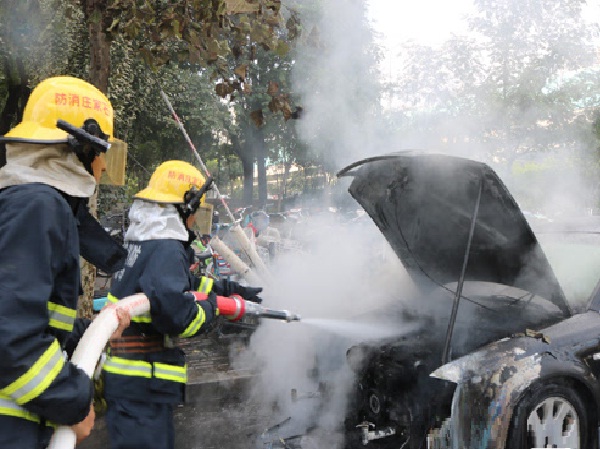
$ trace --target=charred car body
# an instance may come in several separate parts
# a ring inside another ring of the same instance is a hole
[[[357,375],[357,385],[346,418],[348,446],[368,444],[372,439],[380,447],[430,448],[450,447],[450,434],[447,430],[456,379],[431,377],[430,373],[451,360],[467,355],[486,344],[517,333],[557,323],[572,315],[564,294],[535,235],[509,191],[492,169],[483,163],[461,158],[416,152],[400,152],[359,161],[341,170],[338,176],[353,176],[349,192],[367,212],[393,248],[417,286],[421,303],[437,304],[435,317],[414,317],[426,323],[422,330],[395,340],[357,345],[348,350],[347,359]],[[479,392],[460,388],[465,414],[469,409],[469,404]],[[467,430],[469,417],[460,415],[457,410],[456,416]],[[481,427],[486,428],[486,418],[482,418]],[[483,414],[493,423],[495,417]]]
[[[348,191],[372,219],[402,263],[416,288],[415,297],[406,299],[407,292],[398,290],[399,311],[393,323],[414,330],[390,339],[365,342],[346,347],[346,361],[356,375],[345,414],[345,445],[349,448],[366,447],[416,449],[446,449],[564,447],[591,448],[597,437],[600,391],[595,372],[600,369],[600,293],[587,313],[575,316],[542,245],[504,183],[487,164],[462,158],[419,152],[399,152],[359,161],[339,171],[339,177],[352,177]],[[574,439],[532,440],[528,431],[537,416],[540,428],[551,422],[556,435],[570,435],[575,422],[580,443],[571,445]],[[268,447],[294,447],[300,433],[289,439],[277,437]],[[539,405],[551,411],[552,420],[538,416]],[[318,387],[325,402],[329,401],[327,384]]]
[[[591,293],[585,310],[549,327],[500,340],[441,367],[433,373],[435,377],[455,382],[457,386],[452,403],[452,416],[449,422],[453,448],[500,448],[513,449],[547,447],[563,447],[573,449],[598,448],[600,394],[600,282]],[[594,257],[580,258],[577,264],[579,271],[591,266],[598,272],[597,253]],[[592,236],[598,238],[597,229]]]

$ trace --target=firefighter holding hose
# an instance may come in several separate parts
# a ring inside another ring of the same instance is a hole
[[[89,435],[94,423],[93,399],[94,385],[88,375],[65,358],[63,352],[69,353],[76,346],[78,330],[85,329],[85,323],[76,318],[78,297],[81,293],[79,255],[110,272],[115,272],[124,261],[125,251],[109,237],[89,212],[87,202],[94,193],[101,174],[106,167],[103,155],[110,146],[108,140],[113,131],[113,109],[108,99],[95,86],[76,78],[64,76],[45,79],[32,91],[24,111],[22,122],[0,138],[6,149],[6,163],[0,170],[0,357],[0,448],[39,449],[47,446],[56,425],[72,426],[78,441]],[[121,328],[127,325],[128,317],[120,316]]]
[[[172,337],[186,338],[198,335],[218,314],[237,320],[244,314],[245,302],[241,297],[217,297],[216,288],[221,295],[242,294],[233,283],[219,287],[206,277],[199,283],[190,270],[190,245],[196,236],[190,230],[195,220],[195,214],[204,200],[204,194],[211,184],[196,168],[186,162],[173,160],[160,164],[151,176],[148,187],[137,193],[129,212],[130,225],[124,237],[128,255],[124,268],[115,274],[108,300],[113,303],[132,294],[143,292],[150,302],[150,314],[131,318],[131,326],[125,330],[121,338],[111,340],[108,356],[103,367],[107,405],[106,418],[110,448],[174,449],[173,406],[183,402],[185,385],[187,377],[184,352],[172,344]],[[242,292],[250,299],[260,299],[255,295],[261,290],[249,288]]]

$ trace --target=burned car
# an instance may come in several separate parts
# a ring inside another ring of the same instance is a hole
[[[370,216],[402,262],[418,289],[419,302],[435,305],[435,315],[418,317],[424,325],[420,330],[397,339],[355,345],[348,350],[346,359],[356,373],[357,383],[346,415],[347,447],[357,447],[371,443],[380,447],[429,448],[448,447],[450,434],[446,430],[457,379],[429,376],[439,367],[496,340],[561,322],[572,314],[562,289],[535,235],[513,197],[495,172],[484,163],[457,157],[417,152],[399,152],[359,161],[341,170],[338,177],[353,177],[348,190]],[[454,415],[468,428],[468,405]],[[481,394],[461,389],[467,405],[469,395]],[[484,407],[504,398],[499,392]],[[485,414],[492,424],[496,417]]]
[[[457,383],[447,428],[453,442],[449,447],[458,449],[481,448],[522,449],[548,447],[583,449],[599,447],[598,437],[600,400],[600,282],[590,293],[586,309],[549,327],[527,332],[497,341],[441,367],[431,375],[436,378]],[[598,265],[598,228],[594,230],[579,229],[576,234],[577,246],[571,246],[571,252],[578,255],[576,270],[600,271]],[[595,254],[585,253],[581,251],[585,244]]]

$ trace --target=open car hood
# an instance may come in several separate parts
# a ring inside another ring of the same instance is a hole
[[[570,311],[563,292],[550,265],[526,219],[506,187],[493,170],[484,163],[457,157],[427,153],[406,151],[361,160],[341,170],[337,176],[353,176],[349,192],[361,205],[382,232],[418,286],[423,287],[435,287],[458,281],[461,275],[466,252],[470,240],[469,257],[464,280],[494,282],[523,289],[550,300],[568,317]],[[476,214],[475,225],[471,234],[471,221]]]

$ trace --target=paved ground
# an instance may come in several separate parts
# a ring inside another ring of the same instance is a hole
[[[244,402],[228,402],[217,404],[187,404],[178,408],[175,415],[176,449],[248,449],[257,447],[258,437],[264,429],[259,424],[251,404]],[[108,448],[108,442],[104,418],[98,418],[92,435],[88,439],[78,446],[78,449],[103,449]]]
[[[258,408],[248,397],[248,386],[253,376],[252,371],[242,369],[232,370],[229,363],[229,351],[235,351],[236,345],[243,345],[251,330],[243,330],[237,333],[212,332],[205,336],[187,340],[180,343],[186,353],[189,367],[189,380],[186,392],[186,403],[175,410],[176,449],[249,449],[263,446],[259,440],[259,436],[265,429],[266,417],[257,412]],[[108,445],[105,421],[102,416],[98,416],[92,435],[80,445],[77,449],[107,449]]]

